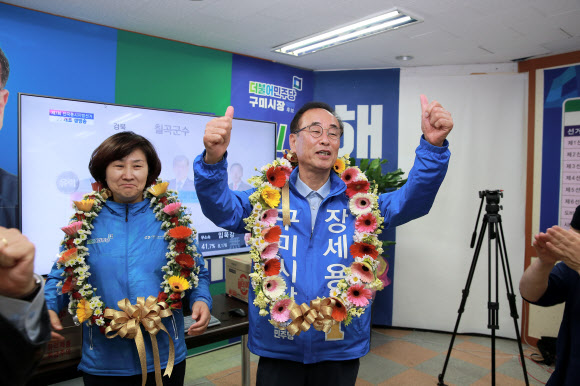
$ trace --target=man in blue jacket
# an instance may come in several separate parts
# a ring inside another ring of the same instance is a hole
[[[338,155],[343,128],[342,122],[330,106],[319,102],[309,102],[297,112],[291,123],[290,145],[298,160],[298,165],[289,177],[289,206],[291,214],[291,226],[283,226],[279,252],[288,294],[294,297],[297,304],[308,303],[315,298],[328,296],[329,290],[350,263],[349,247],[353,241],[355,216],[349,213],[349,201],[345,193],[346,185],[332,170]],[[370,349],[370,311],[353,320],[349,326],[340,325],[340,330],[332,334],[311,329],[306,333],[294,336],[270,324],[267,317],[259,316],[258,307],[250,306],[250,327],[248,347],[255,354],[260,356],[256,385],[307,385],[314,384],[355,385],[360,359]],[[428,102],[426,96],[421,96],[423,136],[416,151],[417,157],[404,187],[397,191],[380,195],[378,202],[386,227],[393,227],[427,214],[445,175],[450,155],[446,138],[453,127],[451,115],[437,102]],[[217,225],[234,232],[245,233],[243,220],[253,212],[249,197],[253,189],[235,193],[227,187],[227,153],[232,127],[233,107],[229,107],[224,117],[214,119],[207,124],[204,136],[205,151],[196,158],[194,165],[195,183],[203,213]],[[250,305],[255,295],[250,291]]]

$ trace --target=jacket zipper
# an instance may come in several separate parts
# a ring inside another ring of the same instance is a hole
[[[128,204],[126,204],[126,213],[125,222],[128,222]]]

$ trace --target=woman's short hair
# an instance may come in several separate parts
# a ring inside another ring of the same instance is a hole
[[[142,150],[146,157],[148,169],[147,187],[154,183],[158,177],[161,171],[161,162],[155,149],[149,140],[142,136],[130,131],[125,131],[113,135],[104,140],[93,152],[89,164],[89,170],[94,179],[108,188],[106,181],[106,169],[110,163],[121,159],[138,149]]]

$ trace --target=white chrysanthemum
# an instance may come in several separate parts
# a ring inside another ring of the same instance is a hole
[[[361,281],[360,277],[355,274],[354,274],[347,276],[347,278],[346,279],[348,283],[352,285],[359,284],[361,283]]]
[[[292,165],[287,159],[283,158],[279,158],[279,164],[282,166],[289,167],[287,168],[292,168]]]

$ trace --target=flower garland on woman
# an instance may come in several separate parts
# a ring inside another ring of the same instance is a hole
[[[93,183],[93,193],[85,194],[82,201],[74,201],[75,212],[68,225],[62,228],[66,235],[61,243],[63,251],[58,255],[57,266],[60,270],[64,265],[63,280],[57,284],[61,289],[62,294],[69,294],[68,312],[80,323],[86,322],[89,326],[95,323],[104,334],[106,325],[104,309],[107,307],[96,293],[96,289],[87,280],[91,276],[90,267],[86,260],[90,260],[86,242],[94,227],[92,223],[98,215],[111,193],[98,183]],[[168,182],[159,181],[144,192],[144,199],[149,199],[156,217],[161,223],[161,229],[166,230],[164,239],[168,241],[167,264],[160,269],[164,272],[163,280],[160,285],[161,290],[157,296],[157,302],[166,304],[169,309],[182,309],[181,300],[187,289],[197,287],[200,267],[195,264],[195,259],[199,254],[193,243],[195,236],[190,217],[184,213],[185,207],[181,205],[175,191],[167,190]]]
[[[345,325],[349,325],[353,317],[360,317],[364,312],[374,291],[382,289],[389,282],[384,277],[388,268],[386,262],[379,256],[383,253],[382,242],[378,237],[384,227],[378,204],[377,188],[372,186],[363,172],[356,166],[346,166],[350,164],[348,155],[336,160],[334,170],[346,184],[347,188],[345,193],[349,199],[349,211],[356,217],[353,241],[349,251],[355,261],[344,270],[345,278],[341,279],[335,289],[331,290],[328,298],[316,299],[315,306],[327,323],[334,324],[344,321]],[[278,252],[281,229],[277,224],[278,208],[282,195],[282,189],[288,182],[291,172],[298,165],[294,153],[288,152],[284,156],[261,168],[261,174],[251,178],[250,183],[257,189],[249,198],[253,208],[251,215],[245,219],[247,229],[250,233],[251,254],[254,264],[254,271],[250,274],[255,295],[254,305],[259,307],[261,316],[271,315],[270,322],[280,328],[287,328],[290,319],[295,320],[309,312],[309,307],[304,305],[298,307],[286,292],[286,283],[280,275],[281,264]]]

